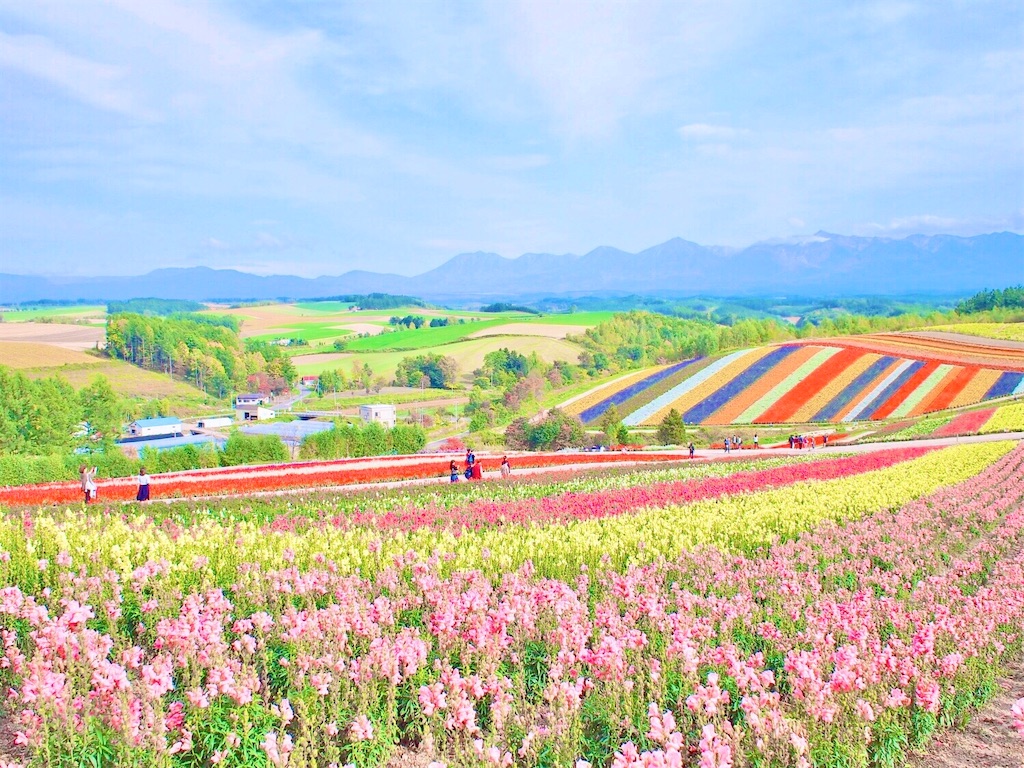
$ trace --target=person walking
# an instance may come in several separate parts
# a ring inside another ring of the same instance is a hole
[[[95,480],[98,472],[98,467],[89,468],[85,465],[81,465],[79,469],[81,484],[84,495],[84,500],[86,504],[96,501],[98,488]]]
[[[759,441],[758,434],[754,433],[752,440],[753,444],[753,447],[755,450],[759,448]]]
[[[823,436],[823,441],[822,446],[823,448],[827,447],[828,443],[828,435],[826,434],[824,435]]]
[[[691,441],[688,446],[689,456],[690,460],[694,458],[695,450],[695,446],[693,442]]]
[[[453,460],[451,460],[450,465],[450,483],[457,483],[459,475],[459,468],[457,463]]]
[[[508,479],[510,475],[511,471],[510,464],[507,456],[503,456],[501,461],[500,470],[502,479]]]
[[[138,488],[136,500],[140,502],[147,501],[150,499],[150,478],[147,473],[145,466],[141,466],[138,477]]]

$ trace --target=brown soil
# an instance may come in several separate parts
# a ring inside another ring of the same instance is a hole
[[[105,341],[105,327],[69,324],[25,322],[26,323],[0,323],[0,341],[31,342],[45,344],[50,344],[68,349],[80,350],[91,349]]]
[[[905,335],[939,339],[958,343],[990,346],[1018,350],[1024,350],[1024,342],[971,335],[947,331],[914,331],[905,333]]]
[[[963,731],[949,730],[941,732],[933,739],[924,753],[912,757],[908,762],[908,768],[1024,768],[1024,741],[1013,729],[1010,710],[1015,700],[1024,696],[1024,661],[1019,660],[1007,670],[1007,675],[998,681],[999,689],[984,707],[974,715]]]

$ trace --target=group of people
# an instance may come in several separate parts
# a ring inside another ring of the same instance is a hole
[[[789,435],[789,445],[792,450],[794,448],[803,449],[807,448],[814,449],[816,445],[816,436],[794,435]],[[828,435],[821,435],[821,443],[822,447],[827,447],[828,443]]]
[[[728,436],[724,438],[723,443],[724,451],[728,453],[735,449],[741,449],[743,446],[744,440],[741,436],[735,435],[730,437]],[[757,433],[754,433],[752,440],[752,446],[755,450],[759,448],[759,438]]]
[[[98,468],[80,464],[79,470],[81,486],[84,494],[84,500],[86,504],[94,503],[97,499],[98,487],[97,482]],[[141,466],[137,477],[138,485],[136,500],[141,502],[150,500],[150,477],[147,472],[145,466]]]
[[[482,467],[481,463],[477,461],[475,454],[471,449],[467,449],[465,461],[465,470],[460,473],[460,469],[458,464],[453,458],[450,462],[450,479],[452,483],[458,482],[461,473],[468,480],[478,480],[482,479]],[[511,473],[511,467],[507,456],[503,456],[500,465],[500,471],[502,479],[507,479]]]

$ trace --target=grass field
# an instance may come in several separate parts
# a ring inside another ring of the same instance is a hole
[[[90,355],[85,352],[47,344],[13,341],[0,341],[0,363],[12,369],[55,368],[70,365],[94,366],[102,363],[104,359]]]
[[[155,398],[170,398],[183,401],[199,403],[207,402],[208,398],[203,392],[177,379],[172,380],[165,374],[148,371],[123,361],[105,358],[92,358],[90,363],[58,366],[39,366],[23,369],[26,376],[37,378],[59,374],[77,389],[89,385],[96,375],[101,374],[108,378],[113,389],[119,394],[126,397]]]
[[[86,321],[101,323],[105,321],[106,305],[66,305],[58,306],[32,307],[21,309],[0,308],[0,313],[3,317],[4,322],[26,322],[44,319],[53,321],[62,320],[66,322]]]
[[[545,361],[563,360],[575,363],[581,350],[577,345],[558,339],[523,336],[519,337],[490,337],[465,340],[430,349],[434,352],[455,358],[464,377],[481,366],[485,355],[502,347],[528,355],[535,351]],[[293,357],[292,361],[300,375],[317,374],[322,371],[340,368],[346,371],[350,370],[353,360],[358,360],[360,364],[368,364],[376,374],[391,379],[400,361],[411,354],[407,351],[395,351],[360,353],[346,351],[342,353],[332,353]]]

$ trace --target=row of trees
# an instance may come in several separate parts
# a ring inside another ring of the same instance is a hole
[[[987,311],[1002,309],[1024,309],[1024,285],[1019,285],[999,290],[984,290],[956,304],[956,312],[962,314],[974,314]]]
[[[296,377],[296,372],[290,360],[278,346],[251,340],[243,343],[237,332],[237,321],[233,318],[189,314],[166,317],[147,316],[134,313],[108,315],[106,331],[108,354],[147,369],[164,372],[191,382],[204,391],[219,397],[251,387],[250,377],[264,374],[266,379],[262,380],[274,393],[287,390]]]
[[[315,433],[304,438],[300,450],[300,458],[322,460],[352,457],[375,456],[393,454],[414,454],[426,445],[426,434],[421,427],[413,425],[398,425],[389,429],[374,421],[364,425],[336,423],[333,429]]]

